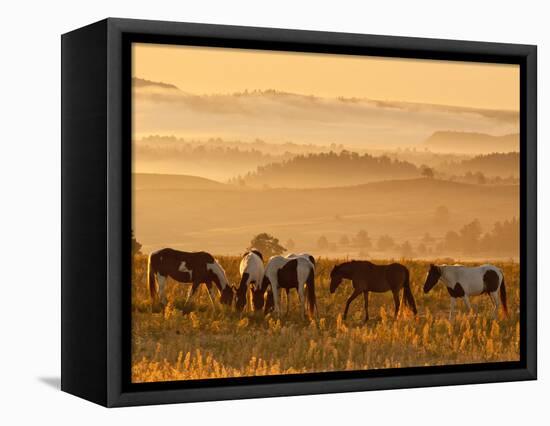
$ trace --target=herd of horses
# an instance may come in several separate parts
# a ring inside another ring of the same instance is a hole
[[[271,257],[264,266],[263,255],[257,250],[247,251],[242,257],[239,268],[241,279],[238,287],[231,285],[221,265],[211,254],[204,252],[184,252],[166,248],[149,254],[147,278],[152,303],[159,299],[162,306],[166,306],[166,281],[168,277],[181,283],[191,283],[184,307],[192,301],[201,284],[205,284],[213,307],[218,291],[220,304],[234,307],[241,313],[247,306],[252,310],[281,315],[281,291],[286,290],[286,314],[289,310],[291,289],[297,290],[302,316],[306,316],[306,303],[310,317],[318,315],[315,288],[315,258],[308,253],[292,254]],[[353,260],[335,265],[330,274],[330,294],[334,293],[345,278],[352,281],[353,291],[347,300],[343,315],[345,320],[351,303],[362,294],[364,299],[365,321],[369,320],[368,307],[369,292],[379,293],[392,291],[394,303],[394,317],[398,315],[401,304],[399,292],[403,289],[403,302],[416,316],[417,308],[410,286],[410,273],[406,266],[399,263],[380,265],[367,261]],[[423,289],[426,294],[440,281],[444,284],[450,296],[450,320],[453,315],[457,299],[462,299],[468,310],[472,310],[469,296],[487,294],[493,302],[493,316],[497,315],[500,303],[507,314],[506,290],[503,273],[498,267],[488,264],[473,267],[460,265],[438,265],[430,264]]]

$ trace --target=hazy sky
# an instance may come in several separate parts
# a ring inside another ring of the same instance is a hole
[[[426,103],[494,109],[519,110],[519,65],[481,64],[460,62],[300,53],[202,47],[174,46],[149,44],[133,44],[133,76],[149,80],[174,84],[183,91],[195,94],[230,93],[256,89],[264,90],[271,89],[302,94],[329,97],[360,97],[381,100]]]

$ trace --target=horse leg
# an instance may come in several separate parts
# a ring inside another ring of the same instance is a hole
[[[304,285],[299,285],[297,290],[298,292],[299,299],[301,312],[302,319],[305,319],[305,312],[306,308],[305,306],[305,302]]]
[[[249,311],[250,312],[254,312],[253,299],[252,292],[254,291],[252,287],[252,286],[249,285],[246,292],[246,296],[247,300],[245,306],[247,306]],[[255,284],[254,284],[255,286],[257,285]]]
[[[184,310],[187,306],[194,298],[196,294],[196,292],[200,284],[201,283],[195,282],[193,282],[191,287],[188,292],[186,300],[183,307]]]
[[[286,315],[287,317],[289,313],[290,303],[290,290],[288,287],[286,290]]]
[[[453,320],[452,319],[453,314],[456,303],[456,298],[452,297],[450,299],[450,306],[449,321]]]
[[[498,293],[496,290],[495,292],[489,293],[489,295],[493,303],[494,307],[493,315],[493,319],[496,319],[498,315],[499,304],[499,300]]]
[[[159,274],[158,273],[157,278],[159,289],[160,300],[163,310],[167,303],[167,296],[165,290],[167,277]]]
[[[392,290],[395,308],[394,319],[398,319],[397,318],[399,311],[400,305],[399,290]]]
[[[274,312],[279,318],[280,316],[280,307],[279,290],[276,285],[271,284],[271,288],[273,296],[274,306]]]
[[[362,294],[364,294],[364,298],[365,314],[365,322],[368,322],[369,318],[368,309],[368,290],[367,290]]]
[[[209,298],[211,302],[213,310],[216,311],[215,296],[215,291],[213,285],[212,287],[212,282],[207,282],[206,285],[208,292]]]
[[[356,289],[355,288],[352,294],[351,294],[346,303],[346,304],[343,316],[343,320],[345,320],[346,319],[349,308],[352,301],[360,295],[361,291]]]

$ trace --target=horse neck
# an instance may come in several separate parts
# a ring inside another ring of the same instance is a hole
[[[351,262],[347,262],[341,265],[343,266],[338,271],[341,276],[346,279],[352,279],[353,277],[353,265]]]
[[[227,278],[223,269],[217,262],[213,262],[215,263],[208,264],[207,267],[213,274],[215,276],[213,277],[216,282],[221,289],[225,289],[229,284]]]
[[[453,279],[452,278],[453,272],[453,268],[448,266],[440,266],[441,276],[440,275],[440,280],[446,285],[452,287],[454,287],[454,283],[452,283]]]

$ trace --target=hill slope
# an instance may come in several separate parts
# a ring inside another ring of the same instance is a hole
[[[375,239],[382,234],[389,234],[399,242],[406,240],[415,241],[427,232],[435,236],[443,236],[447,231],[457,229],[477,217],[485,228],[490,228],[495,221],[519,216],[518,203],[519,191],[517,185],[475,185],[429,179],[412,179],[379,182],[355,186],[302,189],[241,189],[227,185],[211,186],[201,190],[188,188],[174,189],[174,185],[138,187],[135,192],[134,233],[146,252],[164,246],[192,250],[206,250],[220,254],[239,254],[255,234],[262,232],[272,233],[284,243],[290,237],[296,242],[296,248],[302,251],[316,250],[316,242],[322,234],[333,242],[343,235],[353,236],[363,228]],[[449,208],[450,218],[446,223],[434,223],[434,212],[441,204]]]
[[[482,153],[519,151],[519,134],[511,134],[500,136],[493,136],[488,134],[471,132],[443,131],[436,131],[424,142],[424,146],[434,151],[445,152],[471,153],[473,152]]]
[[[195,176],[183,175],[153,174],[134,174],[134,189],[139,191],[144,190],[152,190],[156,191],[163,190],[202,190],[221,189],[225,187],[230,190],[231,186],[209,179]]]

